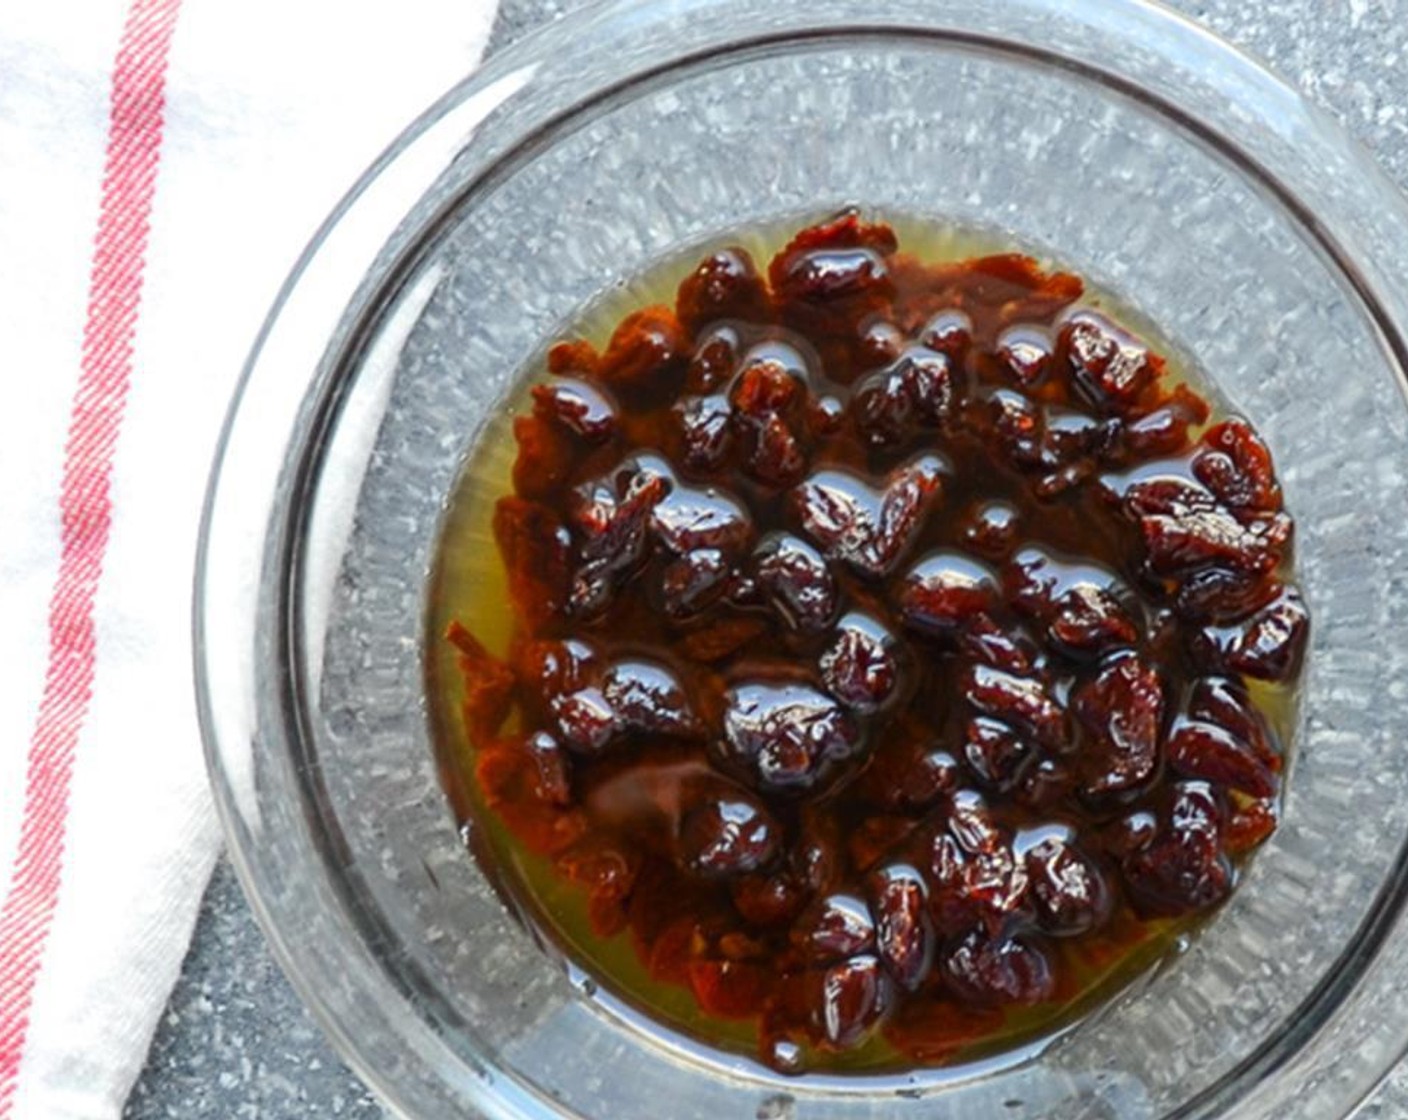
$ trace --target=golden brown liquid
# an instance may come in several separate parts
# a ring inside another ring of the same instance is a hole
[[[492,530],[495,502],[512,491],[511,472],[518,450],[511,431],[511,419],[528,408],[528,389],[545,376],[545,346],[479,434],[449,504],[429,590],[427,634],[434,639],[426,657],[431,712],[443,781],[476,857],[523,920],[613,1004],[644,1013],[646,1020],[730,1054],[732,1064],[752,1065],[758,1046],[758,1024],[703,1015],[688,987],[651,980],[628,931],[604,940],[592,931],[585,890],[556,873],[550,859],[527,852],[482,800],[474,775],[473,751],[459,714],[465,691],[452,645],[438,639],[456,619],[495,655],[506,656],[516,623],[506,574]],[[1138,922],[1119,907],[1109,927],[1097,937],[1053,942],[1053,961],[1077,979],[1072,999],[1004,1010],[997,1025],[970,1040],[932,1076],[953,1076],[975,1063],[1020,1059],[1081,1022],[1141,975],[1171,957],[1192,929],[1206,917]],[[717,245],[694,246],[602,297],[553,337],[583,337],[602,348],[622,316],[641,306],[672,302],[679,282],[706,253],[725,244],[743,246],[760,262],[768,261],[802,222],[736,232]],[[931,262],[954,261],[996,252],[1025,251],[981,233],[887,214],[905,251]],[[1168,360],[1166,383],[1187,382],[1221,414],[1221,399],[1147,320],[1109,294],[1087,289],[1081,304],[1101,308],[1142,337]],[[859,1048],[826,1056],[816,1064],[833,1073],[881,1075],[909,1069],[914,1063],[878,1034]],[[1293,689],[1249,681],[1253,696],[1283,746],[1288,746],[1296,712]]]

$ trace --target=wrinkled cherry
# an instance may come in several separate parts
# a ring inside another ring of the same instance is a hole
[[[1044,745],[1060,748],[1066,745],[1068,734],[1064,710],[1041,681],[1016,675],[984,665],[973,665],[961,675],[963,694],[973,708],[1029,734]]]
[[[765,319],[770,306],[766,287],[747,251],[736,246],[711,254],[680,283],[677,298],[677,308],[680,321],[692,331],[715,319]]]
[[[1137,906],[1148,915],[1175,916],[1209,907],[1225,898],[1232,888],[1233,874],[1220,845],[1221,812],[1211,788],[1203,782],[1185,782],[1174,785],[1169,804],[1150,843],[1124,859],[1124,879]]]
[[[730,450],[731,420],[732,411],[726,397],[715,394],[685,399],[675,406],[680,435],[682,460],[686,471],[707,472],[718,470],[723,464]]]
[[[965,519],[962,527],[963,541],[970,550],[991,561],[1000,561],[1007,558],[1017,546],[1020,528],[1020,518],[1017,509],[1009,503],[1002,501],[989,501],[977,505]]]
[[[1034,756],[1034,746],[1031,741],[1004,723],[989,718],[979,717],[969,721],[966,727],[964,741],[964,758],[973,774],[984,786],[1003,791],[1011,789],[1020,779],[1025,766]]]
[[[1113,899],[1101,870],[1065,838],[1048,838],[1026,852],[1026,867],[1037,920],[1043,931],[1054,936],[1071,937],[1087,933],[1106,921]]]
[[[906,991],[916,991],[929,974],[935,947],[935,938],[928,912],[926,882],[918,870],[908,864],[893,864],[871,874],[870,880],[871,909],[875,917],[876,952],[899,987]]]
[[[816,472],[793,492],[792,500],[803,530],[829,558],[848,564],[861,575],[877,579],[886,576],[904,556],[918,532],[923,515],[940,494],[944,465],[936,456],[923,456],[893,472],[880,490],[854,474],[834,469]]]
[[[768,864],[778,853],[782,839],[781,830],[768,812],[755,800],[734,794],[717,799],[710,799],[690,810],[681,823],[679,841],[682,861],[691,872],[709,878],[729,878],[756,871]]]
[[[815,633],[825,629],[834,618],[839,602],[838,589],[825,559],[807,542],[785,533],[776,533],[762,541],[754,555],[754,568],[758,584],[787,625],[803,632]]]
[[[877,711],[893,696],[899,683],[899,666],[897,660],[897,644],[893,636],[875,619],[859,612],[851,612],[839,621],[832,639],[819,661],[822,681],[829,693],[854,711],[867,714]]]
[[[1118,411],[1131,406],[1157,374],[1156,361],[1142,344],[1103,316],[1093,311],[1083,311],[1070,317],[1060,331],[1059,348],[1071,371],[1073,383],[1097,406]]]
[[[1053,361],[1051,342],[1046,332],[1026,326],[1017,326],[1004,331],[997,341],[997,356],[1008,374],[1016,383],[1024,387],[1033,387],[1045,379]]]
[[[904,576],[900,586],[899,605],[906,623],[917,630],[938,635],[949,634],[987,614],[997,598],[997,579],[991,570],[981,563],[956,552],[938,552],[924,558]]]
[[[1219,726],[1248,746],[1259,760],[1275,772],[1281,768],[1280,754],[1266,719],[1255,707],[1245,686],[1228,677],[1208,677],[1196,681],[1189,692],[1188,712],[1191,718]]]
[[[822,1045],[841,1050],[853,1048],[863,1040],[889,1011],[893,1000],[890,982],[876,956],[863,955],[829,966],[821,976],[819,1005],[817,1009]]]
[[[942,955],[942,972],[946,985],[963,1001],[981,1006],[1025,1005],[1040,1003],[1052,997],[1054,981],[1049,960],[1035,945],[1014,937],[997,937],[975,928]]]
[[[875,923],[869,908],[862,898],[846,894],[835,894],[819,900],[806,910],[793,928],[793,942],[815,963],[828,963],[872,950],[875,944]]]
[[[1179,726],[1170,737],[1166,749],[1167,760],[1175,770],[1189,777],[1204,779],[1227,788],[1239,790],[1253,797],[1266,798],[1275,793],[1277,785],[1274,773],[1257,755],[1249,745],[1219,725],[1190,721]]]
[[[1191,645],[1193,654],[1207,669],[1217,672],[1231,671],[1267,681],[1288,681],[1298,673],[1306,644],[1309,626],[1309,613],[1298,589],[1283,586],[1280,595],[1241,623],[1225,627],[1208,627],[1193,635]]]
[[[726,764],[742,771],[765,793],[801,793],[814,787],[840,762],[854,755],[860,748],[860,734],[851,717],[836,701],[803,684],[743,684],[729,691],[723,722],[723,736],[717,745]]]
[[[1200,441],[1204,449],[1193,459],[1193,471],[1204,484],[1233,510],[1272,513],[1281,509],[1281,496],[1269,450],[1256,432],[1242,419],[1233,417],[1208,430]]]
[[[1083,791],[1094,797],[1129,792],[1151,779],[1157,766],[1164,707],[1163,685],[1159,674],[1135,653],[1119,655],[1102,667],[1095,677],[1074,692],[1072,706],[1089,739]]]

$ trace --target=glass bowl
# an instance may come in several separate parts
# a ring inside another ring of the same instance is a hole
[[[1403,928],[1408,827],[1408,517],[1404,517],[1408,216],[1402,199],[1357,148],[1285,86],[1188,22],[1135,0],[1072,5],[1062,0],[618,0],[560,22],[495,58],[416,121],[330,217],[283,290],[254,351],[224,436],[204,522],[196,603],[198,686],[210,766],[235,865],[281,965],[353,1067],[398,1112],[417,1117],[651,1119],[922,1117],[1346,1116],[1404,1050],[1408,1029],[1408,932]],[[695,1055],[631,1021],[513,920],[467,852],[438,780],[425,699],[426,587],[443,508],[465,457],[529,356],[587,300],[676,249],[747,224],[825,212],[851,202],[971,226],[1049,255],[1130,302],[1269,437],[1299,529],[1299,572],[1316,619],[1285,819],[1234,898],[1181,953],[1044,1052],[949,1079],[792,1081],[727,1058]]]

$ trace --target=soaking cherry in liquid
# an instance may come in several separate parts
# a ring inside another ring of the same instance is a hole
[[[1089,297],[1080,278],[1014,254],[931,261],[903,250],[892,227],[850,211],[799,232],[767,261],[734,246],[707,255],[680,281],[674,302],[632,308],[599,347],[573,337],[554,344],[512,427],[511,492],[494,495],[492,528],[507,590],[489,605],[444,594],[458,713],[467,752],[447,752],[447,781],[461,811],[501,838],[495,877],[549,924],[564,905],[585,913],[576,946],[629,945],[631,975],[597,977],[710,1044],[755,1046],[760,1061],[782,1072],[939,1066],[1048,1029],[1119,981],[1120,969],[1229,897],[1244,858],[1276,828],[1285,760],[1284,712],[1302,663],[1310,616],[1290,572],[1293,531],[1267,447],[1247,419],[1215,411],[1156,351]]]

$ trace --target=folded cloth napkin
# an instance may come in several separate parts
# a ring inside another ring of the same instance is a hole
[[[283,0],[91,0],[77,4],[9,4],[0,35],[0,530],[0,1120],[118,1117],[177,973],[218,843],[192,701],[189,613],[196,525],[217,433],[243,359],[286,272],[321,219],[400,128],[476,63],[493,21],[493,0],[403,0],[395,4],[288,3]]]

